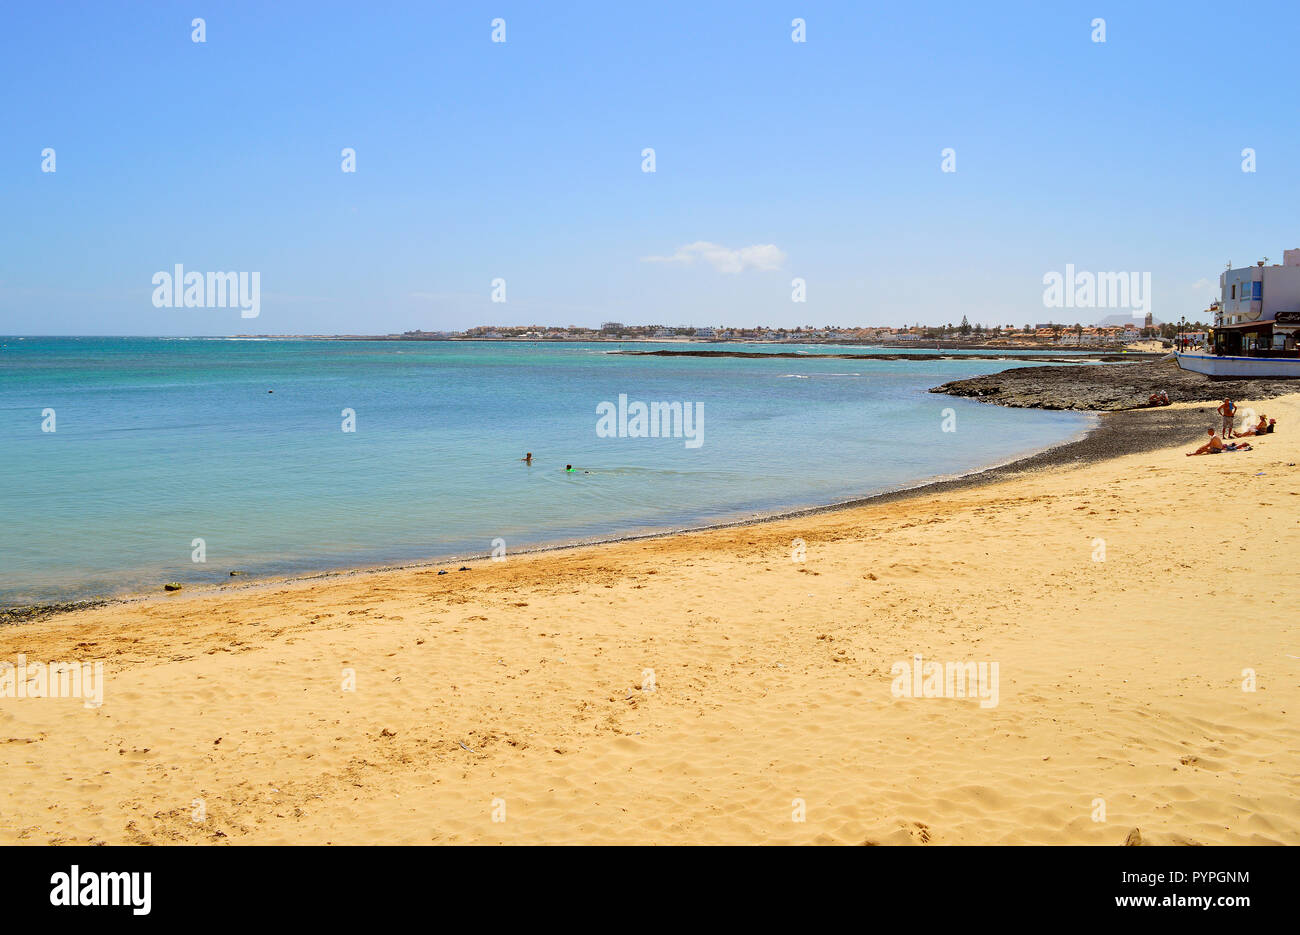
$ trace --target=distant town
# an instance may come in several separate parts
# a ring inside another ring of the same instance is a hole
[[[1147,314],[1144,324],[1125,320],[1127,316],[1117,315],[1096,324],[1048,322],[1025,326],[972,324],[964,318],[958,324],[848,327],[809,325],[793,328],[698,326],[631,325],[618,322],[604,322],[600,328],[542,325],[511,326],[485,325],[462,331],[414,331],[385,335],[329,335],[336,339],[410,341],[693,342],[811,343],[891,345],[934,344],[989,346],[1116,346],[1145,341],[1170,342],[1179,334],[1201,338],[1210,326],[1203,322],[1157,323]],[[1213,308],[1206,315],[1213,322]]]

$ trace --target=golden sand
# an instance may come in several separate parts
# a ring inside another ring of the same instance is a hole
[[[471,571],[406,570],[153,598],[2,629],[0,660],[104,661],[107,681],[100,708],[72,699],[0,698],[0,842],[49,843],[1049,843],[1121,844],[1135,827],[1147,843],[1300,843],[1300,646],[1294,561],[1300,553],[1300,394],[1266,404],[1281,426],[1252,452],[1185,459],[1196,444],[1016,477],[991,485],[726,530],[475,563]],[[920,653],[927,662],[998,662],[998,705],[967,698],[896,698],[890,668]]]

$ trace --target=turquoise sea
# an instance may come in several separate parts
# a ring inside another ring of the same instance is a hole
[[[620,345],[207,339],[9,337],[0,343],[0,606],[161,589],[162,582],[218,583],[235,568],[257,577],[489,553],[495,540],[509,552],[539,545],[705,524],[859,497],[1010,460],[1076,436],[1090,424],[1083,414],[1005,409],[925,392],[941,382],[1007,368],[1003,360],[899,361],[629,357],[610,354]],[[622,395],[631,401],[702,403],[702,444],[691,449],[682,438],[598,437],[597,407]],[[826,352],[836,348],[744,345],[733,349]],[[942,432],[943,409],[954,409],[956,431]],[[345,409],[355,412],[355,431],[344,431]],[[195,562],[199,538],[206,562]]]

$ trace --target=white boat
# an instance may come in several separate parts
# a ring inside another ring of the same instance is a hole
[[[1300,357],[1235,356],[1180,352],[1175,355],[1179,368],[1213,377],[1258,378],[1300,378]]]

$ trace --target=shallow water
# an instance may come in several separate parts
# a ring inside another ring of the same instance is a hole
[[[609,354],[619,345],[0,337],[0,605],[157,589],[163,581],[224,582],[233,568],[261,576],[386,563],[520,547],[738,519],[762,512],[830,503],[998,463],[1077,435],[1089,422],[1084,414],[1005,409],[925,392],[940,382],[1006,369],[1008,362],[991,360],[901,361],[633,357]],[[702,403],[702,440],[597,436],[597,406],[632,400]],[[956,431],[942,432],[943,410],[952,409]],[[343,432],[344,409],[355,411],[355,432]],[[45,409],[54,409],[54,432],[42,431]],[[806,346],[808,354],[864,350]],[[207,562],[192,561],[200,538]],[[531,468],[518,461],[527,450],[535,455]],[[714,344],[708,350],[763,349]]]

